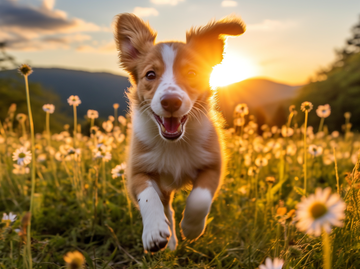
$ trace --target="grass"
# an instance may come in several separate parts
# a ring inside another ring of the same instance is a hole
[[[77,133],[76,146],[82,153],[76,153],[71,148],[74,142],[68,128],[59,134],[53,134],[50,143],[47,136],[48,130],[36,135],[35,145],[36,165],[36,177],[33,210],[31,221],[31,251],[33,268],[64,268],[65,264],[63,257],[67,252],[77,250],[85,256],[87,268],[257,268],[268,257],[279,257],[285,260],[284,268],[323,268],[322,239],[298,232],[292,218],[285,219],[284,212],[294,209],[304,194],[303,135],[294,124],[294,136],[282,138],[280,132],[270,133],[270,127],[263,127],[264,135],[260,136],[254,131],[254,123],[248,123],[238,134],[232,129],[228,130],[227,146],[230,157],[227,175],[218,196],[212,206],[205,234],[199,240],[192,242],[181,239],[179,224],[189,191],[179,191],[174,195],[174,207],[179,245],[175,252],[167,250],[154,254],[144,253],[141,240],[142,223],[139,211],[129,202],[122,177],[112,178],[111,169],[125,161],[125,154],[131,125],[121,124],[109,133],[99,131],[90,138]],[[354,168],[353,158],[357,162],[357,152],[360,147],[359,136],[349,131],[339,136],[329,134],[325,128],[324,132],[308,135],[307,143],[321,146],[324,152],[316,158],[307,153],[307,194],[313,193],[316,187],[324,188],[330,186],[334,193],[338,191],[347,204],[346,217],[343,227],[333,229],[328,239],[332,246],[332,268],[360,268],[360,245],[359,180],[358,163]],[[23,268],[26,260],[26,214],[30,207],[31,178],[29,174],[14,174],[11,154],[20,146],[28,143],[20,127],[11,129],[3,123],[0,128],[0,212],[17,214],[17,220],[12,223],[4,221],[0,224],[0,268]],[[94,150],[99,150],[95,145],[101,141],[110,146],[112,157],[108,162],[94,158]],[[256,158],[266,158],[269,162],[266,166],[256,167]],[[265,177],[275,177],[275,184],[267,184]],[[336,148],[336,170],[332,148]],[[46,154],[45,161],[37,158],[42,154]],[[315,117],[310,112],[308,117]]]

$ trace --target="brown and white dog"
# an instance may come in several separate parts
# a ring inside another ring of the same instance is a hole
[[[192,29],[186,34],[186,43],[174,42],[155,43],[156,34],[146,22],[131,14],[121,14],[116,17],[115,26],[115,34],[121,65],[129,74],[132,85],[128,94],[130,104],[133,130],[131,138],[127,168],[127,183],[130,194],[139,207],[143,222],[142,242],[145,250],[155,252],[168,246],[172,251],[177,247],[174,213],[171,205],[174,191],[186,185],[192,185],[193,189],[188,197],[181,224],[182,234],[186,239],[195,240],[204,232],[206,220],[214,197],[219,187],[225,164],[221,130],[221,117],[214,109],[213,92],[208,84],[213,67],[222,61],[226,35],[241,35],[246,29],[240,18],[231,17],[218,21],[213,21],[203,27]]]

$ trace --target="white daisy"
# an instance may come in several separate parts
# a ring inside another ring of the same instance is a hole
[[[310,112],[312,110],[313,106],[314,105],[310,102],[306,101],[301,104],[301,109],[304,113],[305,111]]]
[[[317,188],[314,194],[310,195],[307,199],[303,197],[301,202],[298,205],[296,220],[298,221],[296,226],[299,230],[311,235],[320,236],[323,229],[328,233],[332,232],[331,231],[331,226],[338,226],[340,227],[344,224],[340,221],[345,218],[345,213],[346,205],[337,193],[331,194],[331,189],[329,187],[323,190],[321,188]]]
[[[261,265],[260,264],[259,269],[281,269],[283,267],[284,261],[282,259],[276,258],[272,262],[271,258],[267,257],[265,261],[265,265]]]
[[[97,151],[95,154],[94,158],[96,159],[100,159],[99,158],[104,160],[106,162],[111,160],[112,156],[113,155],[109,152],[105,151]]]
[[[53,104],[44,104],[46,105],[42,105],[44,106],[42,107],[45,112],[52,114],[54,113],[55,107]]]
[[[121,163],[123,164],[118,165],[114,168],[111,170],[112,176],[113,180],[114,179],[121,176],[125,173],[126,165],[126,163]]]
[[[17,215],[16,215],[11,212],[10,212],[8,216],[6,213],[3,213],[3,217],[2,219],[3,221],[7,221],[14,222],[16,219]]]
[[[113,127],[113,126],[112,122],[108,120],[108,121],[103,122],[102,125],[103,129],[107,132],[111,132],[111,131]]]
[[[87,112],[87,117],[90,119],[95,119],[99,117],[98,111],[89,109]]]
[[[247,104],[243,103],[244,104],[239,104],[235,107],[235,111],[234,111],[236,114],[245,115],[249,114],[249,112]]]
[[[255,160],[255,164],[259,167],[267,166],[268,162],[269,161],[265,158],[259,156],[259,158],[258,156]]]
[[[317,115],[322,118],[327,118],[331,113],[331,109],[329,104],[325,104],[327,105],[322,105],[318,106],[317,110],[316,111]]]
[[[294,130],[291,128],[284,125],[283,127],[282,125],[281,133],[283,137],[289,137],[293,135],[294,134]]]
[[[125,117],[124,116],[120,116],[119,115],[118,120],[123,126],[127,126],[126,125],[127,122]]]
[[[20,147],[18,150],[17,148],[13,154],[13,159],[15,162],[16,160],[18,165],[26,165],[30,163],[32,158],[31,152],[26,149],[28,148],[24,147]]]
[[[309,146],[308,150],[310,154],[314,157],[320,156],[322,154],[323,150],[324,149],[320,146],[318,146],[313,144]]]
[[[13,168],[12,172],[17,175],[28,174],[30,172],[30,168],[22,165],[14,164],[13,163],[14,169]]]
[[[67,99],[67,103],[68,102],[70,106],[77,106],[81,104],[81,102],[80,98],[76,95],[74,95],[76,96],[72,95]]]

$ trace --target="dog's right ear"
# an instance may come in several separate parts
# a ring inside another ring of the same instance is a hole
[[[135,15],[128,13],[118,14],[115,20],[115,40],[119,53],[120,63],[123,68],[130,73],[131,78],[137,83],[137,72],[136,68],[139,61],[154,44],[156,36],[156,32],[151,29],[148,23],[146,23]]]

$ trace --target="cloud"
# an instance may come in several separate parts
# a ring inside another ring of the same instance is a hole
[[[155,8],[145,7],[135,7],[133,11],[133,13],[139,17],[145,17],[154,16],[158,16],[159,14],[159,13]]]
[[[100,53],[116,53],[117,51],[116,45],[114,41],[110,41],[110,42],[105,43],[102,45],[95,47],[88,45],[82,45],[77,47],[76,50],[80,52],[89,53],[87,52],[95,53],[93,52]]]
[[[54,10],[55,0],[44,0],[41,6],[37,7],[30,6],[10,0],[0,0],[0,33],[6,33],[0,35],[1,41],[5,41],[8,47],[15,49],[43,49],[47,47],[54,48],[53,44],[56,39],[63,40],[62,44],[83,41],[79,39],[79,35],[72,35],[75,33],[101,31],[106,31],[106,29],[102,28],[97,25],[78,18],[68,18],[66,12],[59,10]],[[59,37],[53,37],[53,35],[70,35],[67,37],[63,36]],[[44,44],[40,45],[42,41]]]
[[[282,30],[291,28],[297,25],[295,22],[287,21],[268,20],[265,20],[261,23],[255,24],[251,24],[247,25],[247,31],[267,31]]]
[[[228,0],[224,0],[223,2],[222,0],[221,6],[224,7],[233,7],[237,6],[237,2],[236,1]]]
[[[158,5],[171,5],[175,6],[176,5],[180,2],[182,2],[185,0],[150,0],[151,3]]]

